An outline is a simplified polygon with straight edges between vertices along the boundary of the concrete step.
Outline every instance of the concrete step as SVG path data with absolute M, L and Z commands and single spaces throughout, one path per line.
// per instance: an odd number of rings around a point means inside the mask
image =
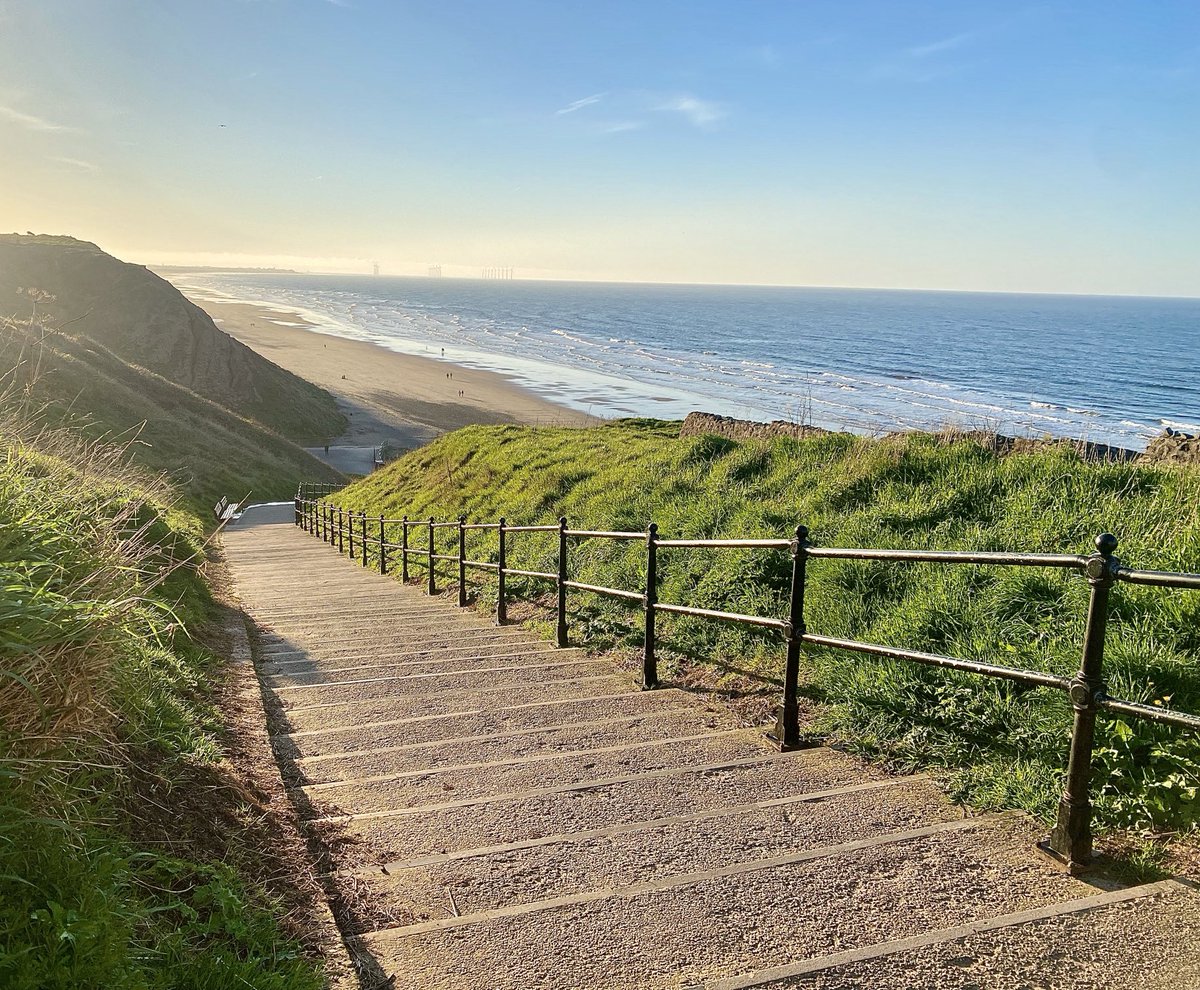
M 963 818 L 961 811 L 953 806 L 924 777 L 898 779 L 659 819 L 397 862 L 355 875 L 370 894 L 366 901 L 392 918 L 406 917 L 412 922 L 452 917 L 454 910 L 467 915 L 589 891 L 625 888 L 644 882 L 772 859 L 791 853 L 820 849 Z M 366 913 L 362 924 L 379 915 Z
M 458 670 L 491 669 L 495 667 L 515 665 L 522 661 L 528 664 L 553 663 L 556 659 L 579 658 L 579 653 L 563 651 L 548 643 L 532 645 L 511 641 L 477 646 L 398 654 L 395 661 L 385 655 L 292 660 L 281 669 L 269 670 L 266 664 L 260 664 L 261 675 L 266 683 L 273 688 L 297 685 L 359 681 L 363 679 L 405 674 L 438 673 L 452 668 Z
M 421 602 L 404 601 L 391 604 L 378 600 L 379 596 L 370 596 L 377 601 L 370 607 L 341 600 L 329 607 L 311 609 L 302 614 L 275 616 L 252 615 L 255 621 L 268 628 L 285 625 L 288 633 L 292 635 L 310 630 L 331 630 L 349 635 L 358 630 L 382 628 L 408 634 L 419 634 L 426 629 L 452 625 L 458 628 L 469 626 L 495 630 L 500 629 L 512 634 L 527 635 L 518 626 L 498 626 L 475 613 L 451 603 L 436 607 Z
M 666 744 L 682 736 L 740 729 L 737 723 L 727 714 L 707 713 L 691 706 L 589 723 L 578 721 L 553 727 L 547 726 L 480 737 L 469 735 L 423 743 L 411 743 L 385 747 L 367 747 L 354 752 L 298 760 L 295 766 L 311 784 L 352 779 L 363 780 L 393 774 L 471 764 L 497 764 L 507 760 L 546 758 L 640 744 Z
M 360 937 L 388 974 L 399 974 L 408 985 L 435 987 L 486 985 L 493 988 L 676 987 L 961 925 L 1084 896 L 1091 888 L 1028 855 L 1035 833 L 1029 822 L 1016 818 L 938 824 L 818 852 L 804 852 L 693 874 L 680 874 L 478 913 L 418 923 Z
M 379 638 L 373 641 L 348 641 L 344 643 L 325 643 L 320 640 L 300 641 L 276 644 L 272 651 L 260 654 L 259 670 L 269 673 L 287 673 L 287 664 L 302 664 L 320 662 L 332 668 L 368 665 L 391 659 L 401 660 L 425 657 L 452 656 L 471 657 L 477 651 L 488 649 L 516 650 L 521 649 L 544 651 L 556 648 L 551 642 L 510 637 L 490 637 L 485 634 L 465 633 L 459 641 L 448 644 L 430 643 L 420 640 L 395 637 Z M 269 665 L 285 665 L 275 669 Z
M 416 745 L 463 737 L 486 738 L 502 733 L 530 732 L 609 719 L 632 718 L 661 712 L 686 709 L 702 713 L 716 710 L 711 705 L 707 707 L 686 692 L 670 689 L 655 691 L 628 691 L 624 693 L 542 702 L 521 703 L 500 707 L 490 704 L 483 708 L 419 716 L 409 719 L 384 719 L 373 722 L 273 736 L 277 754 L 290 760 L 318 757 L 402 745 Z
M 468 692 L 456 687 L 431 690 L 425 694 L 392 695 L 364 700 L 336 701 L 307 699 L 307 703 L 300 703 L 301 699 L 277 698 L 282 706 L 281 718 L 285 729 L 295 732 L 347 727 L 382 720 L 425 716 L 457 711 L 469 711 L 511 704 L 517 699 L 530 703 L 541 701 L 564 700 L 627 692 L 634 685 L 632 676 L 598 669 L 582 677 L 547 677 L 527 676 L 524 680 L 493 682 L 484 688 Z
M 388 674 L 384 676 L 278 686 L 270 684 L 263 685 L 289 707 L 301 707 L 306 705 L 357 702 L 404 696 L 420 696 L 458 691 L 467 694 L 476 690 L 523 684 L 539 679 L 567 679 L 597 674 L 612 669 L 607 661 L 598 658 L 580 659 L 577 654 L 557 651 L 550 655 L 498 661 L 494 666 L 443 669 L 436 672 Z
M 273 633 L 262 638 L 261 651 L 265 656 L 289 648 L 319 644 L 329 646 L 348 643 L 354 644 L 369 640 L 374 648 L 381 642 L 387 643 L 396 642 L 410 649 L 416 649 L 426 638 L 441 639 L 445 630 L 456 632 L 460 639 L 490 638 L 526 642 L 540 641 L 521 630 L 510 627 L 499 627 L 483 624 L 476 627 L 451 618 L 448 624 L 437 624 L 421 630 L 405 629 L 403 624 L 359 630 L 340 624 L 327 630 L 293 630 L 287 634 Z
M 549 783 L 479 799 L 447 792 L 420 806 L 330 823 L 328 834 L 353 840 L 359 862 L 382 864 L 403 860 L 653 820 L 669 815 L 692 814 L 889 778 L 853 757 L 822 748 L 784 754 L 775 753 L 632 773 L 623 768 L 607 776 L 596 775 L 569 785 Z
M 1012 990 L 1016 988 L 1052 988 L 1058 990 L 1173 990 L 1200 987 L 1200 950 L 1193 935 L 1200 927 L 1200 900 L 1193 887 L 1171 880 L 1123 890 L 1103 891 L 1038 909 L 1013 913 L 953 928 L 947 928 L 707 983 L 708 990 L 877 990 L 882 987 L 910 990 L 935 986 L 940 990 Z
M 339 809 L 342 813 L 357 815 L 425 805 L 451 794 L 460 800 L 485 798 L 536 787 L 562 787 L 597 778 L 620 774 L 628 775 L 673 768 L 683 764 L 703 764 L 750 758 L 771 752 L 758 732 L 738 729 L 705 732 L 697 726 L 698 732 L 669 739 L 624 743 L 604 749 L 579 750 L 506 759 L 438 765 L 436 754 L 426 755 L 424 767 L 303 787 L 304 797 L 316 806 Z

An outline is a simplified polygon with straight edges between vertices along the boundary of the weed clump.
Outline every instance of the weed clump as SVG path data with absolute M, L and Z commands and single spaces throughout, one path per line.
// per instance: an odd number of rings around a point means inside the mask
M 278 897 L 225 861 L 148 841 L 135 809 L 170 804 L 169 782 L 220 764 L 219 724 L 210 689 L 220 664 L 188 634 L 207 619 L 212 602 L 204 580 L 204 526 L 169 484 L 131 464 L 127 449 L 83 438 L 78 432 L 41 428 L 21 392 L 0 395 L 0 986 L 15 988 L 253 987 L 304 990 L 322 986 L 319 970 L 276 920 L 282 909 Z

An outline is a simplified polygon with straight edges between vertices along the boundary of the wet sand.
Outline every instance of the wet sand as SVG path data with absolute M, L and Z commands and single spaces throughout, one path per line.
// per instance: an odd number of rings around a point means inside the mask
M 198 298 L 197 302 L 224 331 L 278 365 L 332 392 L 351 423 L 345 435 L 330 439 L 330 444 L 345 448 L 364 448 L 388 442 L 404 448 L 420 445 L 442 433 L 472 424 L 517 423 L 535 425 L 584 426 L 599 420 L 544 399 L 498 373 L 469 369 L 441 360 L 400 354 L 371 343 L 349 340 L 317 332 L 298 314 L 246 304 L 213 302 Z

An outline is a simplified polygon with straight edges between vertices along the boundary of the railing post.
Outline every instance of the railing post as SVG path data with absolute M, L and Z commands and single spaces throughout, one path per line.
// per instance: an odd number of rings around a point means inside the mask
M 345 510 L 339 505 L 337 508 L 337 514 L 338 518 L 337 525 L 337 542 L 339 553 L 345 553 Z
M 333 524 L 334 516 L 334 510 L 331 503 L 326 503 L 326 540 L 332 548 L 336 543 L 336 537 Z
M 356 559 L 355 554 L 355 515 L 354 510 L 347 510 L 347 516 L 349 531 L 348 535 L 349 551 L 349 559 L 352 561 Z
M 313 505 L 313 513 L 315 521 L 314 534 L 320 539 L 324 540 L 323 525 L 323 514 L 324 510 L 322 502 L 316 501 Z
M 364 568 L 369 567 L 367 545 L 367 515 L 364 509 L 360 513 L 360 541 L 361 563 Z
M 1092 855 L 1090 787 L 1097 702 L 1104 697 L 1103 658 L 1109 594 L 1119 562 L 1114 556 L 1118 541 L 1112 534 L 1104 533 L 1095 538 L 1096 551 L 1087 561 L 1085 572 L 1090 588 L 1089 602 L 1080 669 L 1070 686 L 1069 694 L 1074 710 L 1072 737 L 1064 790 L 1059 803 L 1056 823 L 1050 835 L 1041 847 L 1064 865 L 1073 874 L 1081 872 L 1089 865 Z
M 498 593 L 496 613 L 496 619 L 497 625 L 504 625 L 507 621 L 506 598 L 506 519 L 502 516 L 498 522 L 498 538 L 499 542 L 498 557 Z
M 465 552 L 465 529 L 466 517 L 461 514 L 458 518 L 458 607 L 466 607 L 467 603 Z
M 409 530 L 408 517 L 405 513 L 402 519 L 401 552 L 401 572 L 402 582 L 406 583 L 410 580 L 409 573 L 408 548 L 408 534 Z
M 789 621 L 782 701 L 774 730 L 769 734 L 782 752 L 800 748 L 798 688 L 800 651 L 806 629 L 804 618 L 808 528 L 801 525 L 796 528 L 792 549 L 792 566 L 789 613 Z
M 558 569 L 557 580 L 557 644 L 561 649 L 568 646 L 567 603 L 568 557 L 567 522 L 566 517 L 559 517 L 559 524 Z
M 658 678 L 655 647 L 655 606 L 657 602 L 657 524 L 650 522 L 646 530 L 647 553 L 647 563 L 645 593 L 644 646 L 643 669 L 643 689 L 652 689 L 658 686 Z
M 436 594 L 434 549 L 435 533 L 435 517 L 430 516 L 428 522 L 428 536 L 429 540 L 428 553 L 428 583 L 427 588 L 428 594 L 432 596 Z
M 294 499 L 294 525 L 302 529 L 303 527 L 302 522 L 300 498 L 298 494 Z
M 379 557 L 380 575 L 387 575 L 387 553 L 384 515 L 381 514 L 379 518 Z

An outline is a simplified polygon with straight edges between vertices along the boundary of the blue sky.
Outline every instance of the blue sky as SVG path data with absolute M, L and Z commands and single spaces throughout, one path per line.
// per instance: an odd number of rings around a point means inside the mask
M 0 0 L 0 228 L 75 233 L 135 261 L 283 264 L 303 268 L 423 273 L 428 264 L 465 275 L 494 264 L 542 277 L 1200 295 L 1200 3 L 1176 2 L 1042 4 L 858 2 L 388 2 L 365 0 Z

